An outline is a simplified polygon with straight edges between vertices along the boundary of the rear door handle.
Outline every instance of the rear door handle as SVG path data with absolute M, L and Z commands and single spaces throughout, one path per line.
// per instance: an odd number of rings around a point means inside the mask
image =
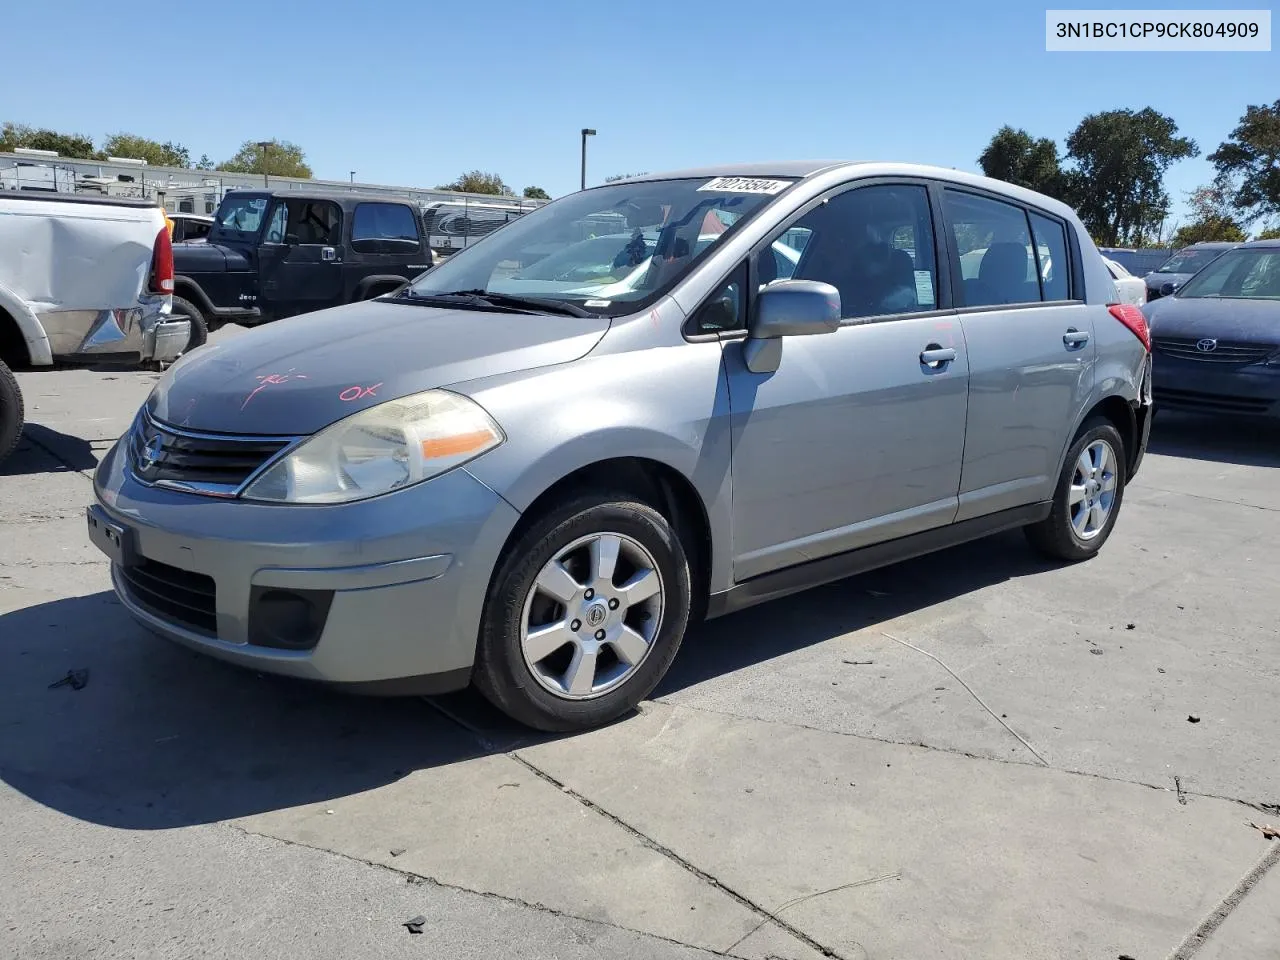
M 1079 347 L 1084 345 L 1090 340 L 1090 334 L 1086 331 L 1081 331 L 1074 328 L 1069 328 L 1067 332 L 1063 334 L 1063 344 L 1070 348 Z
M 921 364 L 932 369 L 939 369 L 947 363 L 955 360 L 957 356 L 956 350 L 951 347 L 944 348 L 937 344 L 930 344 L 918 355 Z

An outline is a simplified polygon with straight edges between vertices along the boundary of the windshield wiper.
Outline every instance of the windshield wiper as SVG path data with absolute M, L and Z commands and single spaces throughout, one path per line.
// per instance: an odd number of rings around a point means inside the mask
M 433 295 L 448 297 L 469 297 L 484 303 L 508 308 L 560 314 L 585 318 L 595 317 L 597 315 L 577 305 L 562 300 L 495 293 L 480 289 L 472 289 Z

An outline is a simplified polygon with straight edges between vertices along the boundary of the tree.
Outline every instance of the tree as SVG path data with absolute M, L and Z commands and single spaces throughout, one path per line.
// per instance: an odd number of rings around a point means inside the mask
M 528 199 L 551 200 L 550 196 L 543 188 L 535 186 L 529 186 L 523 189 L 523 197 Z
M 635 177 L 643 176 L 647 175 L 647 171 L 637 173 L 626 173 L 609 176 L 604 179 L 605 183 L 615 182 Z
M 481 171 L 477 169 L 462 174 L 458 179 L 451 183 L 439 186 L 438 189 L 472 193 L 511 196 L 515 195 L 498 174 Z
M 1164 175 L 1171 164 L 1177 160 L 1198 155 L 1199 148 L 1193 139 L 1177 136 L 1177 126 L 1173 119 L 1147 107 L 1138 111 L 1125 108 L 1086 116 L 1067 139 L 1068 155 L 1074 163 L 1068 188 L 1072 200 L 1090 233 L 1108 246 L 1125 245 L 1155 231 L 1168 212 L 1171 201 L 1163 186 Z
M 214 170 L 214 164 L 207 154 L 202 154 L 199 161 L 195 165 L 194 169 L 205 170 Z
M 1260 231 L 1253 239 L 1257 240 L 1280 239 L 1280 226 L 1275 226 Z
M 46 129 L 36 129 L 25 125 L 6 122 L 0 128 L 0 151 L 11 152 L 20 147 L 25 148 L 56 151 L 61 157 L 84 159 L 95 159 L 95 153 L 92 138 L 82 134 L 66 134 Z
M 1033 139 L 1026 131 L 1005 125 L 994 135 L 978 161 L 985 175 L 1063 199 L 1066 183 L 1055 142 L 1048 138 Z
M 188 168 L 191 164 L 189 151 L 185 146 L 169 141 L 162 143 L 132 134 L 116 133 L 107 137 L 103 144 L 102 155 L 107 156 L 141 159 L 146 160 L 149 165 Z
M 1212 241 L 1243 242 L 1246 238 L 1242 225 L 1232 214 L 1234 194 L 1224 183 L 1217 183 L 1201 187 L 1190 193 L 1188 202 L 1192 215 L 1192 220 L 1178 229 L 1172 239 L 1172 245 L 1178 248 L 1199 242 Z
M 1247 220 L 1253 221 L 1262 217 L 1280 214 L 1280 98 L 1273 105 L 1248 106 L 1238 125 L 1216 151 L 1207 158 L 1217 168 L 1220 178 L 1234 177 L 1239 179 L 1239 187 L 1234 199 L 1235 209 L 1246 213 Z
M 311 178 L 314 174 L 305 161 L 305 155 L 301 147 L 287 141 L 272 139 L 267 147 L 260 147 L 257 141 L 245 141 L 232 158 L 217 165 L 215 169 L 226 172 L 251 173 L 303 178 Z

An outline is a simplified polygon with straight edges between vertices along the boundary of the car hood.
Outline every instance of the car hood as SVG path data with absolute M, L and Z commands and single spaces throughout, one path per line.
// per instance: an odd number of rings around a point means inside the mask
M 1280 301 L 1215 298 L 1183 298 L 1175 295 L 1152 302 L 1144 308 L 1153 336 L 1197 339 L 1207 337 L 1231 341 L 1271 344 L 1280 344 Z
M 249 266 L 248 258 L 243 250 L 221 244 L 208 242 L 205 237 L 199 240 L 185 241 L 173 244 L 173 251 L 175 274 L 182 275 L 216 273 L 247 270 Z
M 158 383 L 147 403 L 149 412 L 159 420 L 191 430 L 220 433 L 280 435 L 309 435 L 337 420 L 374 404 L 440 386 L 570 361 L 588 354 L 608 329 L 609 319 L 446 309 L 397 302 L 369 301 L 278 321 L 208 345 L 179 360 Z

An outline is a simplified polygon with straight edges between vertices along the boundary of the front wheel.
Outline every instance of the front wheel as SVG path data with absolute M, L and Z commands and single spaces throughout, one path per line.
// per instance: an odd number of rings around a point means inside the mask
M 24 421 L 24 402 L 18 383 L 6 364 L 0 360 L 0 461 L 4 460 L 16 447 L 22 432 Z
M 492 581 L 482 621 L 474 677 L 477 687 L 497 707 L 524 724 L 545 731 L 571 731 L 605 724 L 635 707 L 662 678 L 676 654 L 688 622 L 691 588 L 689 565 L 677 533 L 659 512 L 625 494 L 584 495 L 543 515 L 510 546 Z
M 1095 418 L 1086 423 L 1069 450 L 1055 491 L 1051 513 L 1045 520 L 1025 528 L 1028 539 L 1037 550 L 1055 559 L 1078 561 L 1088 559 L 1095 555 L 1110 536 L 1121 506 L 1127 481 L 1124 443 L 1114 425 L 1105 419 Z

